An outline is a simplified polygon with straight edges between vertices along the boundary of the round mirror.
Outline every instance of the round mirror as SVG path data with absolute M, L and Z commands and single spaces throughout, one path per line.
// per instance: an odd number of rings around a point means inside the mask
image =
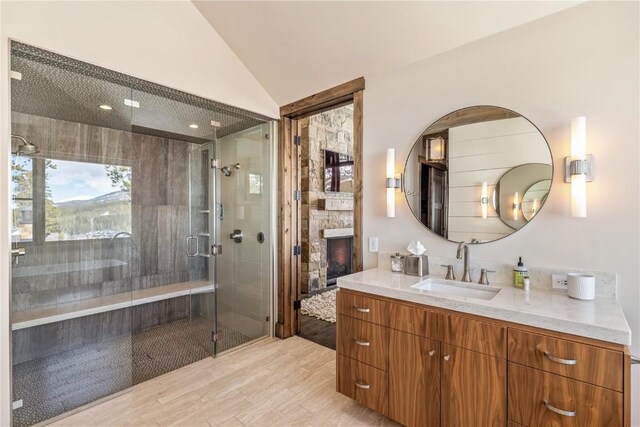
M 551 151 L 543 135 L 528 119 L 513 111 L 504 108 L 489 106 L 474 106 L 455 111 L 434 122 L 416 141 L 408 157 L 404 173 L 404 185 L 406 198 L 410 208 L 416 218 L 431 231 L 451 241 L 473 243 L 489 242 L 509 235 L 531 221 L 543 206 L 550 188 L 553 175 Z

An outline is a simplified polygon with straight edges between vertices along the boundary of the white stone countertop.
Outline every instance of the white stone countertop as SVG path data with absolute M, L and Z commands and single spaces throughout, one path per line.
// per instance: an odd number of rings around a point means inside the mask
M 570 298 L 565 291 L 555 291 L 538 289 L 527 291 L 508 285 L 491 283 L 491 287 L 502 288 L 493 299 L 487 300 L 456 296 L 445 296 L 439 293 L 411 288 L 411 286 L 429 278 L 443 279 L 435 276 L 416 277 L 376 268 L 338 278 L 337 287 L 456 311 L 545 329 L 620 344 L 631 345 L 631 331 L 620 306 L 613 297 L 598 297 L 591 301 L 583 301 Z M 476 288 L 484 286 L 477 284 Z

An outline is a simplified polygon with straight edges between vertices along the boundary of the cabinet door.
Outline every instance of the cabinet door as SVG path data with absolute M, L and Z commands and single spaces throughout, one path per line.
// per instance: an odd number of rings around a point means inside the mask
M 442 426 L 505 426 L 507 417 L 506 385 L 507 375 L 507 364 L 506 360 L 469 350 L 462 349 L 449 344 L 442 344 L 441 359 L 441 408 Z
M 440 410 L 440 360 L 439 343 L 422 337 L 395 330 L 390 330 L 390 348 L 394 350 L 389 353 L 389 417 L 406 426 L 439 426 Z

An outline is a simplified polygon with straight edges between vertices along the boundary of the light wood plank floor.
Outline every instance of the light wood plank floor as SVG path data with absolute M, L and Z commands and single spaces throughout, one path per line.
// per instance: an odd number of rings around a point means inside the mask
M 298 337 L 285 340 L 267 339 L 217 358 L 208 358 L 133 387 L 129 392 L 55 422 L 55 426 L 310 426 L 397 426 L 394 422 L 335 392 L 335 374 L 336 370 L 335 351 Z

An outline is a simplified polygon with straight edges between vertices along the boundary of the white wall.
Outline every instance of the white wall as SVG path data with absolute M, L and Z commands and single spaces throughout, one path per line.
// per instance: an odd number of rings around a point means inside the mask
M 364 99 L 364 238 L 379 236 L 381 252 L 394 252 L 405 248 L 410 240 L 418 238 L 426 244 L 429 255 L 452 256 L 456 246 L 439 238 L 422 227 L 409 211 L 403 195 L 397 195 L 396 219 L 385 218 L 385 149 L 396 148 L 398 170 L 402 167 L 414 141 L 435 120 L 452 111 L 470 105 L 494 105 L 509 108 L 525 116 L 538 126 L 549 142 L 554 160 L 554 179 L 547 203 L 532 223 L 515 234 L 498 241 L 470 247 L 471 259 L 515 262 L 520 255 L 531 265 L 565 266 L 618 273 L 618 297 L 633 333 L 632 352 L 640 356 L 640 290 L 639 121 L 639 2 L 589 2 L 532 23 L 478 41 L 382 77 L 368 78 Z M 588 185 L 588 218 L 578 220 L 570 216 L 570 185 L 563 182 L 563 158 L 570 154 L 570 120 L 579 114 L 587 117 L 587 152 L 595 154 L 597 179 Z M 640 368 L 634 366 L 633 425 L 640 425 Z M 365 253 L 365 268 L 377 265 L 376 254 Z
M 68 56 L 204 97 L 278 118 L 279 109 L 276 103 L 190 1 L 99 1 L 93 2 L 53 1 L 2 1 L 3 17 L 1 24 L 2 40 L 8 37 Z
M 276 103 L 214 30 L 190 1 L 156 2 L 73 2 L 51 1 L 45 2 L 1 1 L 0 9 L 0 241 L 9 242 L 9 185 L 9 116 L 8 39 L 13 39 L 140 78 L 273 117 L 278 117 L 279 109 Z M 0 245 L 0 425 L 9 425 L 10 407 L 10 360 L 9 345 L 11 337 L 9 326 L 9 245 Z

